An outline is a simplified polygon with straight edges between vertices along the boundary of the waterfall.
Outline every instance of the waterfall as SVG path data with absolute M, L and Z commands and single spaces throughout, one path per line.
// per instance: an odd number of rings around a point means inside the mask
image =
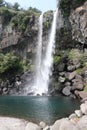
M 34 88 L 35 93 L 38 93 L 39 95 L 40 91 L 40 85 L 42 84 L 41 79 L 41 69 L 42 55 L 42 42 L 43 28 L 43 14 L 41 14 L 39 20 L 39 27 L 38 40 L 37 50 L 36 59 L 36 72 L 35 81 L 34 85 L 35 83 Z
M 38 94 L 42 95 L 43 93 L 47 94 L 48 90 L 49 80 L 49 78 L 52 72 L 53 59 L 53 55 L 55 48 L 55 43 L 56 29 L 57 19 L 58 9 L 54 12 L 53 16 L 53 20 L 51 29 L 49 37 L 48 43 L 45 54 L 43 61 L 42 58 L 42 42 L 43 26 L 43 15 L 40 16 L 39 25 L 39 31 L 38 42 L 37 55 L 36 60 L 37 60 L 36 64 L 37 62 L 36 74 L 34 86 L 34 91 L 35 95 Z
M 56 30 L 57 19 L 58 9 L 54 12 L 53 19 L 51 30 L 49 37 L 48 45 L 47 45 L 45 57 L 42 63 L 43 63 L 42 66 L 42 72 L 43 84 L 42 82 L 43 85 L 42 86 L 44 89 L 43 93 L 47 93 L 48 92 L 49 80 L 49 79 L 52 74 L 53 59 L 53 54 L 55 50 L 55 44 Z

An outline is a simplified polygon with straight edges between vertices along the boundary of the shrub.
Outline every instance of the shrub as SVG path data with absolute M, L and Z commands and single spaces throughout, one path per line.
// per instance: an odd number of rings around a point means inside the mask
M 61 58 L 60 56 L 55 55 L 54 58 L 54 62 L 53 60 L 54 65 L 58 64 Z
M 23 66 L 21 62 L 18 57 L 13 55 L 14 54 L 9 53 L 5 55 L 4 54 L 0 54 L 0 76 L 3 77 L 9 77 L 16 74 L 24 72 L 23 71 Z

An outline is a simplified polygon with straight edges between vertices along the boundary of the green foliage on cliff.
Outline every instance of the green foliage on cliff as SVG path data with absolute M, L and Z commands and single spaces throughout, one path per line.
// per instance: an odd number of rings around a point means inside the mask
M 87 92 L 87 84 L 85 84 L 84 87 L 84 91 Z
M 19 10 L 19 6 L 21 6 L 17 3 L 19 2 L 15 2 L 13 6 L 13 10 L 14 8 L 17 12 Z
M 60 7 L 63 13 L 64 17 L 68 17 L 70 14 L 70 12 L 71 10 L 76 8 L 82 5 L 83 4 L 85 4 L 83 3 L 87 1 L 87 0 L 61 0 L 60 3 Z
M 54 65 L 58 64 L 61 58 L 61 56 L 54 55 L 54 60 L 53 61 Z
M 8 53 L 5 55 L 1 53 L 0 54 L 0 76 L 3 77 L 4 75 L 4 78 L 7 77 L 20 73 L 24 72 L 23 71 L 23 66 L 21 62 L 18 57 L 13 55 L 14 54 Z
M 44 16 L 43 27 L 44 31 L 48 31 L 46 30 L 50 29 L 52 23 L 53 17 L 53 11 L 51 10 L 46 12 L 45 11 Z
M 9 23 L 12 17 L 15 16 L 16 12 L 11 9 L 9 9 L 6 7 L 0 7 L 0 15 L 2 18 L 2 24 L 4 24 L 4 25 Z

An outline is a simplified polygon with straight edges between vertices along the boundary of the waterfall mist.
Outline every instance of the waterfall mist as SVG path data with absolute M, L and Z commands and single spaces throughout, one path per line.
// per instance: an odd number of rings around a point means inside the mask
M 47 44 L 45 55 L 43 60 L 42 57 L 42 43 L 43 27 L 43 15 L 40 16 L 39 25 L 40 25 L 39 28 L 38 44 L 37 49 L 37 56 L 36 58 L 37 62 L 36 75 L 34 85 L 34 91 L 35 95 L 39 94 L 42 95 L 43 93 L 47 94 L 48 90 L 49 82 L 49 78 L 52 73 L 53 58 L 53 54 L 55 50 L 55 41 L 56 31 L 56 27 L 57 19 L 58 9 L 54 12 L 53 17 L 53 19 L 51 29 L 49 36 L 48 45 Z

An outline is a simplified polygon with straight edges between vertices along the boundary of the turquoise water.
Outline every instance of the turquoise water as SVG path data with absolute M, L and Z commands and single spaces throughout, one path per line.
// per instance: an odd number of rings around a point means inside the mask
M 69 116 L 70 114 L 74 112 L 75 109 L 79 109 L 79 102 L 77 100 L 64 97 L 59 96 L 57 97 L 42 97 L 36 96 L 38 97 L 22 96 L 3 96 L 1 97 L 0 98 L 0 115 L 4 116 L 8 116 L 22 118 L 32 121 L 36 123 L 41 122 L 39 121 L 44 121 L 50 124 L 54 122 L 56 120 L 60 118 Z

